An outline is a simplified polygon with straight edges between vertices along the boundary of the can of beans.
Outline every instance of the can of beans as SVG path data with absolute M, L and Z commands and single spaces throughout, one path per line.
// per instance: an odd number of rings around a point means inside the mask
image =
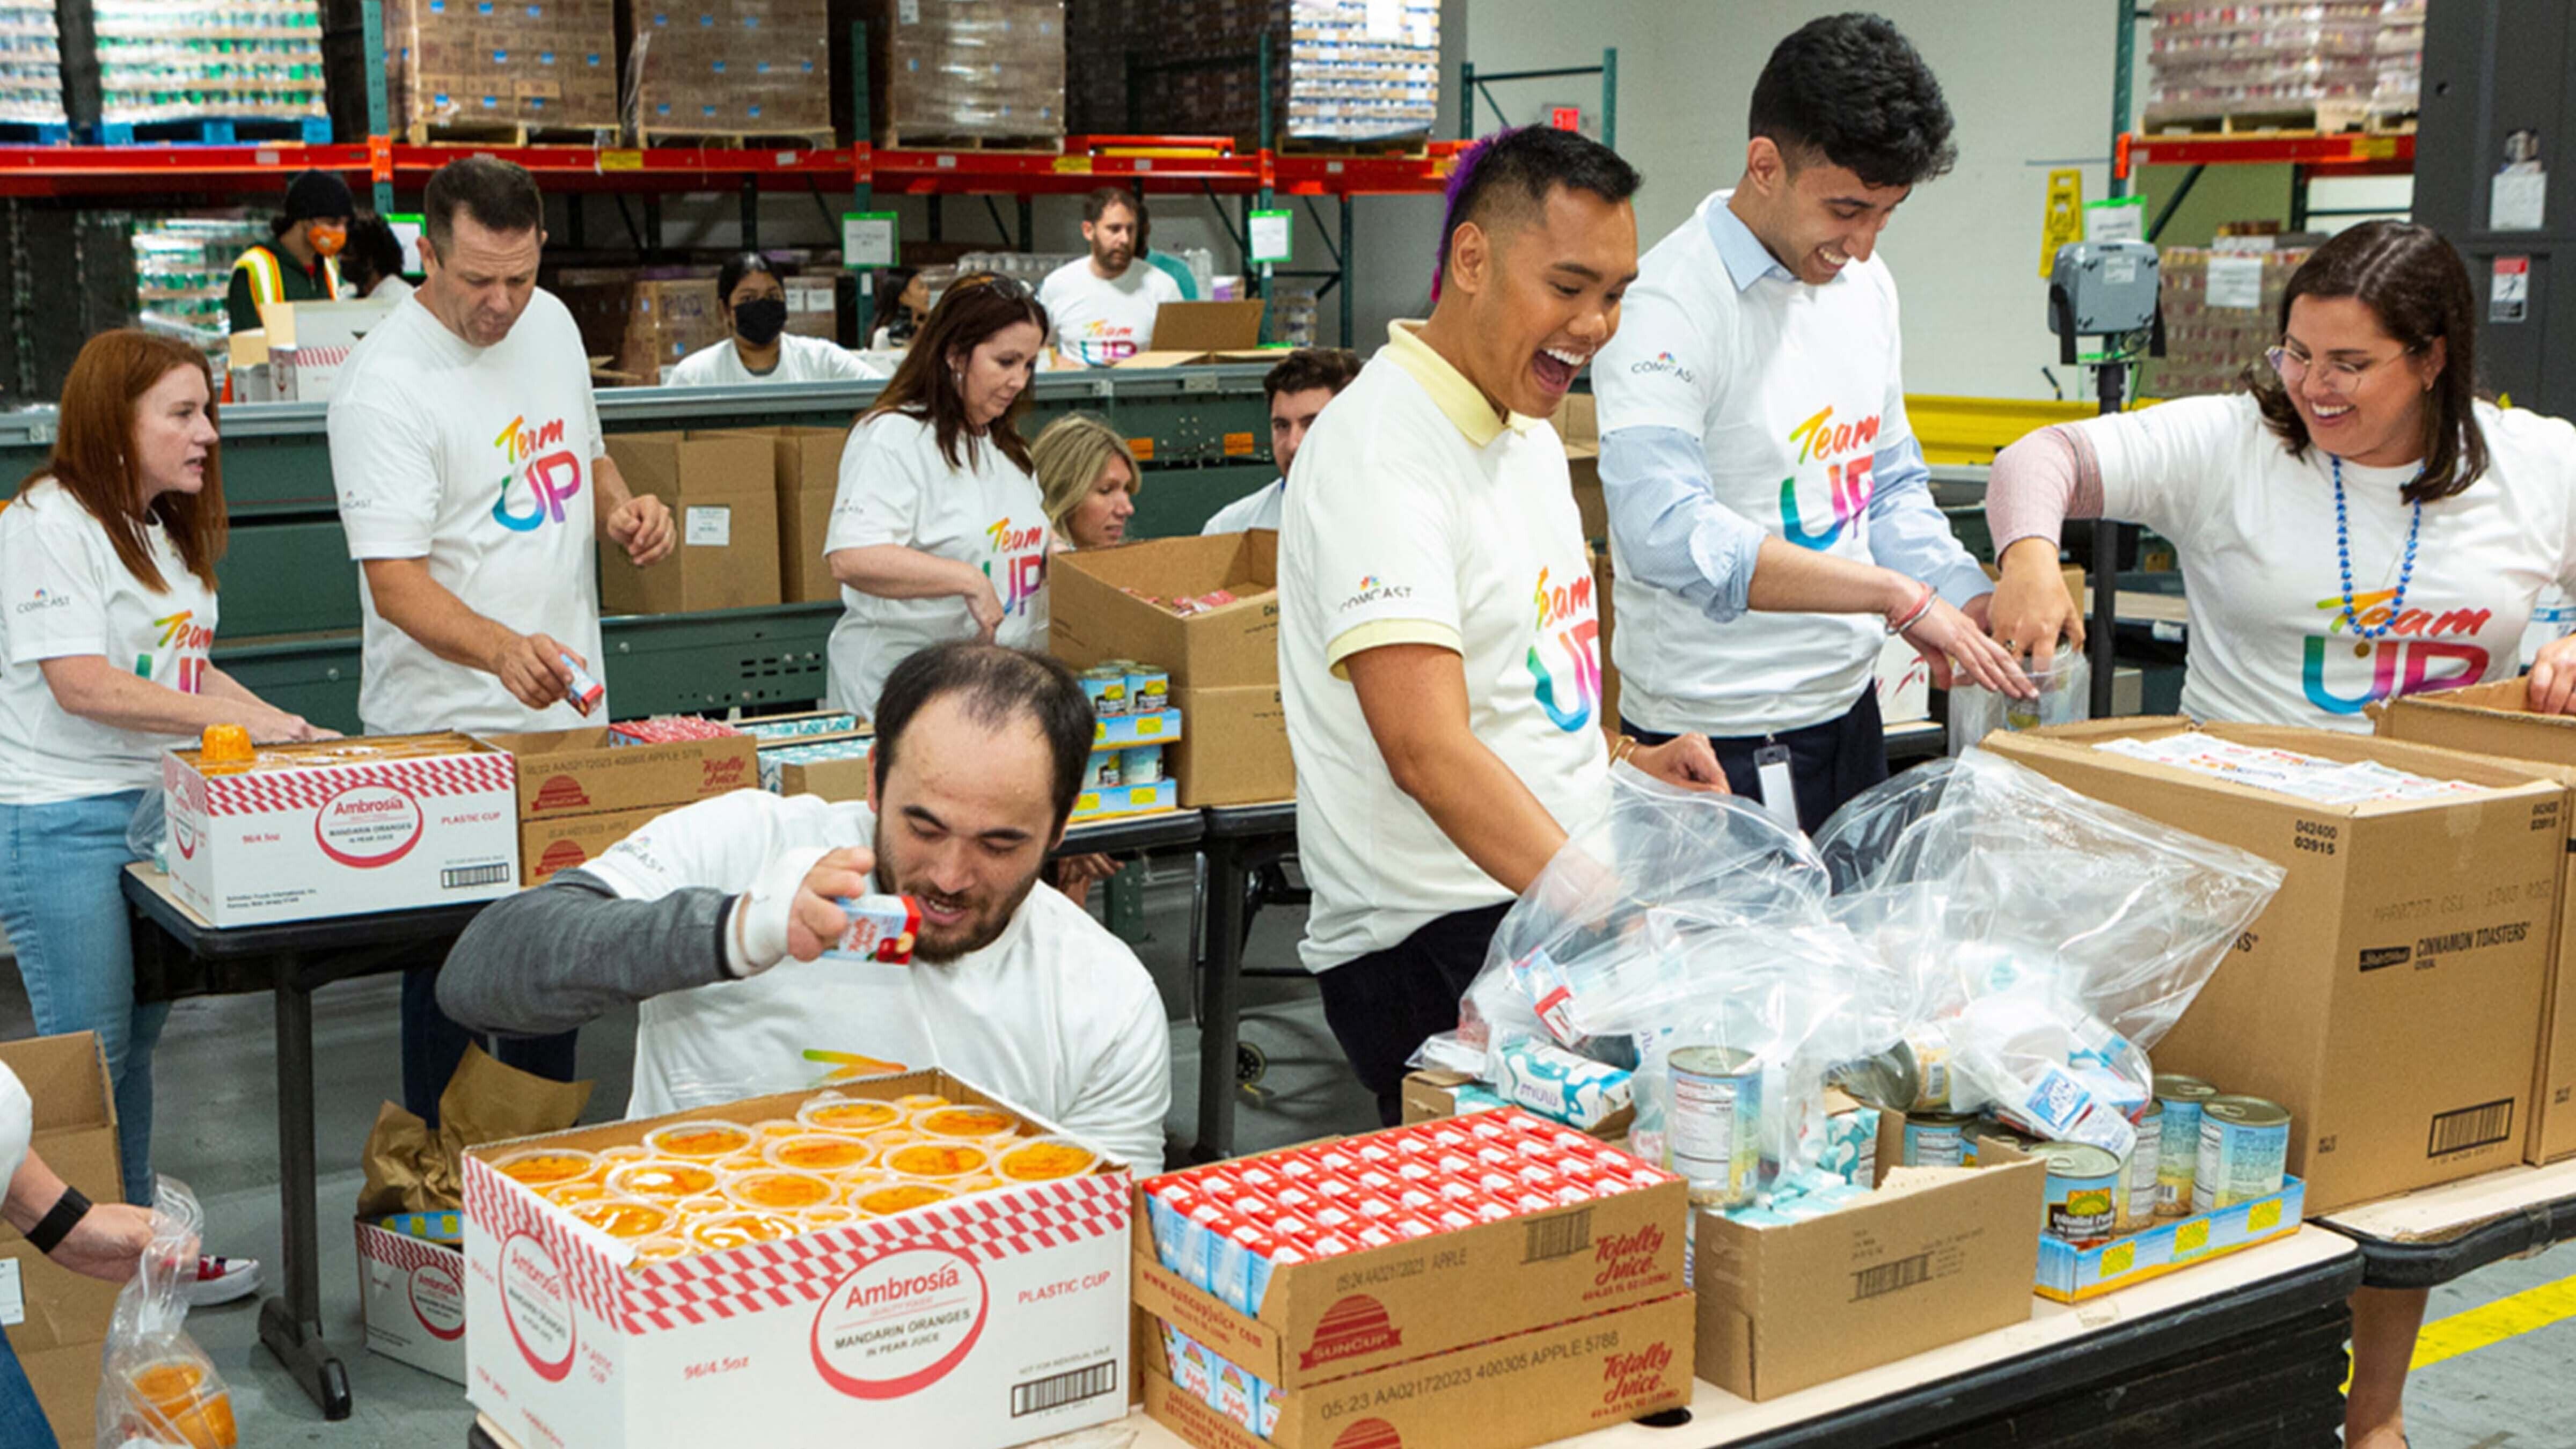
M 1712 1045 L 1677 1049 L 1668 1057 L 1671 1103 L 1667 1115 L 1667 1165 L 1687 1180 L 1690 1202 L 1705 1206 L 1733 1206 L 1749 1200 L 1758 1185 L 1761 1067 L 1748 1052 Z
M 1124 717 L 1129 713 L 1126 674 L 1124 668 L 1104 663 L 1081 671 L 1079 680 L 1083 693 L 1094 709 L 1096 718 L 1104 720 Z
M 1124 684 L 1130 712 L 1137 715 L 1157 713 L 1167 708 L 1169 700 L 1169 672 L 1159 668 L 1130 662 L 1126 665 Z
M 2136 1140 L 2128 1166 L 2128 1193 L 2121 1227 L 2124 1232 L 2141 1230 L 2150 1225 L 2155 1215 L 2161 1166 L 2163 1105 L 2151 1100 L 2136 1121 Z
M 2154 1100 L 2162 1109 L 2156 1216 L 2174 1218 L 2190 1215 L 2193 1205 L 2203 1103 L 2218 1095 L 2213 1085 L 2201 1079 L 2179 1074 L 2160 1074 L 2154 1078 Z
M 2192 1199 L 2194 1213 L 2206 1213 L 2277 1193 L 2283 1182 L 2291 1115 L 2276 1103 L 2250 1096 L 2219 1095 L 2202 1102 L 2198 1151 Z
M 2106 1149 L 2086 1144 L 2050 1143 L 2041 1155 L 2046 1167 L 2044 1232 L 2080 1249 L 2099 1246 L 2115 1237 L 2119 1199 L 2127 1192 L 2121 1161 Z
M 1978 1119 L 1972 1114 L 1926 1113 L 1907 1113 L 1902 1130 L 1902 1165 L 1913 1167 L 1959 1167 L 1973 1161 L 1968 1132 Z

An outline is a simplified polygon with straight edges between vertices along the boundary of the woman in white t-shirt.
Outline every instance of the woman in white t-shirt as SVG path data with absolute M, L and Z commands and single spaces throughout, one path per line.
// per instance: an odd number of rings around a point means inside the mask
M 783 282 L 769 258 L 748 250 L 729 258 L 719 270 L 718 285 L 729 333 L 727 339 L 691 354 L 673 368 L 666 385 L 678 387 L 856 380 L 884 375 L 867 368 L 858 356 L 830 340 L 786 333 L 788 310 Z
M 2281 339 L 2246 394 L 2188 399 L 2034 433 L 2004 450 L 1989 480 L 1987 510 L 2004 571 L 1990 614 L 1995 635 L 2017 652 L 2049 655 L 2062 635 L 2081 644 L 2083 626 L 2058 579 L 2058 538 L 2064 518 L 2108 516 L 2147 525 L 2176 544 L 2191 621 L 2183 711 L 2197 718 L 2370 731 L 2365 706 L 2396 695 L 2513 677 L 2525 625 L 2543 588 L 2576 580 L 2576 426 L 2476 397 L 2475 296 L 2460 256 L 2429 227 L 2371 221 L 2327 241 L 2288 281 L 2280 313 Z M 2346 1443 L 2375 1449 L 2400 1443 L 2400 1397 L 2425 1293 L 2365 1289 L 2355 1298 L 2355 1349 Z M 2576 700 L 2576 638 L 2543 647 L 2529 689 L 2534 710 L 2569 713 Z
M 855 427 L 843 455 L 824 549 L 847 608 L 829 644 L 829 696 L 834 706 L 870 716 L 885 679 L 903 658 L 933 641 L 977 637 L 1012 647 L 1042 647 L 1048 634 L 1044 570 L 1052 533 L 1026 445 L 1015 428 L 1048 327 L 1048 315 L 1022 283 L 979 272 L 949 286 L 897 372 Z
M 1113 547 L 1125 542 L 1127 525 L 1135 511 L 1134 500 L 1141 488 L 1141 477 L 1122 435 L 1103 418 L 1075 412 L 1059 418 L 1042 431 L 1032 448 L 1033 470 L 1040 486 L 1057 551 Z
M 128 844 L 139 804 L 159 802 L 162 752 L 215 724 L 240 724 L 262 742 L 328 737 L 331 733 L 266 703 L 209 662 L 217 615 L 214 569 L 227 541 L 209 368 L 192 347 L 135 329 L 92 337 L 67 375 L 53 453 L 0 515 L 0 920 L 15 950 L 39 1033 L 96 1032 L 113 1082 L 127 1199 L 151 1201 L 152 1057 L 168 1005 L 136 1003 L 131 942 L 117 877 L 144 850 Z M 209 1301 L 255 1287 L 255 1265 L 210 1266 Z

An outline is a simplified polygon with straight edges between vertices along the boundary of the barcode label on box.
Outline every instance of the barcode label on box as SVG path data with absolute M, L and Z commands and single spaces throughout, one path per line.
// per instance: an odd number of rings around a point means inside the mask
M 1536 1263 L 1574 1255 L 1588 1250 L 1592 1242 L 1590 1228 L 1591 1209 L 1587 1207 L 1561 1216 L 1533 1220 L 1526 1225 L 1524 1263 Z
M 2438 1157 L 2450 1153 L 2503 1143 L 2511 1137 L 2514 1104 L 2510 1098 L 2492 1102 L 2437 1115 L 2432 1121 L 2427 1157 Z
M 25 1321 L 25 1308 L 21 1277 L 21 1263 L 15 1259 L 0 1260 L 0 1326 L 17 1326 Z
M 511 878 L 512 872 L 506 862 L 470 867 L 443 868 L 440 873 L 441 887 L 448 890 L 467 889 L 505 882 Z
M 1852 1301 L 1857 1302 L 1900 1291 L 1930 1281 L 1930 1254 L 1926 1253 L 1858 1270 L 1854 1274 Z
M 1114 1360 L 1096 1364 L 1015 1385 L 1011 1391 L 1011 1416 L 1017 1417 L 1054 1410 L 1073 1403 L 1113 1392 L 1117 1387 L 1117 1370 Z

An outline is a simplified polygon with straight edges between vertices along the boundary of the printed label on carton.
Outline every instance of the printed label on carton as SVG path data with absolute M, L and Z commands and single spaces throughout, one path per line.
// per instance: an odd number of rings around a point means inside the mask
M 429 1261 L 415 1267 L 409 1272 L 408 1296 L 414 1316 L 424 1330 L 440 1341 L 455 1341 L 463 1335 L 465 1325 L 464 1286 L 458 1267 L 447 1261 Z
M 386 785 L 365 784 L 351 787 L 331 797 L 315 815 L 316 842 L 332 861 L 355 868 L 376 868 L 391 864 L 406 855 L 422 838 L 425 822 L 419 806 L 407 795 Z
M 971 1259 L 947 1249 L 920 1246 L 888 1254 L 860 1267 L 826 1296 L 812 1326 L 812 1355 L 817 1372 L 835 1390 L 862 1399 L 897 1399 L 938 1382 L 969 1354 L 987 1324 L 989 1300 L 983 1273 Z
M 501 1299 L 507 1324 L 520 1353 L 531 1369 L 547 1382 L 563 1382 L 574 1362 L 577 1335 L 572 1306 L 563 1273 L 553 1256 L 531 1236 L 519 1233 L 505 1242 L 501 1255 Z

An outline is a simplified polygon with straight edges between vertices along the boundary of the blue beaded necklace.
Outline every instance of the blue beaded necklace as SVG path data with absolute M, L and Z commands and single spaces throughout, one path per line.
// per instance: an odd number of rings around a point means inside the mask
M 2337 538 L 2342 591 L 2343 619 L 2359 638 L 2376 640 L 2387 635 L 2403 612 L 2406 592 L 2416 558 L 2422 510 L 2421 500 L 2414 502 L 2398 583 L 2384 623 L 2374 627 L 2363 626 L 2358 619 L 2355 603 L 2346 502 L 2340 458 L 2331 456 L 2338 534 Z

